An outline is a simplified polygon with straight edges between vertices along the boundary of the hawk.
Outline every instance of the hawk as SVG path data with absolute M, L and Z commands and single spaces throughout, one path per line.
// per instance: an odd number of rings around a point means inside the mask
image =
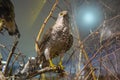
M 63 56 L 71 47 L 73 43 L 73 37 L 70 32 L 70 29 L 69 16 L 67 11 L 61 11 L 58 15 L 58 17 L 54 25 L 52 26 L 54 27 L 49 28 L 47 32 L 44 34 L 42 39 L 40 43 L 39 42 L 39 47 L 40 53 L 38 55 L 40 59 L 40 63 L 43 63 L 44 66 L 46 60 L 47 61 L 48 61 L 50 67 L 54 67 L 56 66 L 52 63 L 52 59 L 58 56 L 60 56 L 60 60 L 59 65 L 63 70 L 64 67 L 62 65 Z
M 15 35 L 19 38 L 20 37 L 20 33 L 19 32 L 16 24 L 15 19 L 14 7 L 11 1 L 12 0 L 0 0 L 0 32 L 4 29 L 6 29 L 8 31 L 9 35 L 12 35 L 10 36 Z

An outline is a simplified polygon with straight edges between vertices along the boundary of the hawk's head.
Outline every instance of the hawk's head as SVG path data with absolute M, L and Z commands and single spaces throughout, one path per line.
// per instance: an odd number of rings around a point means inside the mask
M 68 16 L 68 11 L 63 11 L 59 13 L 59 17 L 63 17 Z
M 63 24 L 69 24 L 69 16 L 68 11 L 61 11 L 58 15 L 58 22 L 63 21 Z

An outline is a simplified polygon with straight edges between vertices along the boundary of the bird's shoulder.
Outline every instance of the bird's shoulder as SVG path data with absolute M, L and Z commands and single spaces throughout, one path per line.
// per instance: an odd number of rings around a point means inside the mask
M 49 40 L 51 36 L 52 28 L 49 28 L 44 34 L 41 40 L 40 45 L 44 44 Z
M 66 43 L 65 48 L 66 46 L 66 50 L 64 51 L 67 51 L 72 47 L 73 43 L 73 36 L 74 35 L 70 34 L 67 42 Z

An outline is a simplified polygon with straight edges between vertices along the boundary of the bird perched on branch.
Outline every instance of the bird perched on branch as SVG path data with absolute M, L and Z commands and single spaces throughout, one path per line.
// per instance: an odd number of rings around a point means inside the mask
M 16 24 L 15 19 L 14 7 L 11 1 L 12 0 L 0 0 L 0 32 L 4 29 L 6 29 L 8 31 L 9 35 L 12 35 L 10 36 L 15 35 L 18 37 L 20 37 L 20 33 L 19 32 Z
M 40 63 L 44 64 L 43 65 L 46 63 L 47 60 L 49 64 L 49 66 L 54 68 L 56 66 L 52 63 L 52 59 L 58 56 L 60 56 L 60 60 L 59 64 L 60 68 L 64 69 L 64 67 L 62 65 L 63 56 L 71 47 L 73 43 L 73 37 L 70 33 L 70 29 L 69 16 L 67 11 L 63 11 L 59 13 L 58 16 L 58 17 L 54 25 L 49 29 L 48 30 L 43 36 L 43 37 L 40 43 L 38 43 L 39 45 L 39 51 L 40 51 L 38 55 L 40 59 Z

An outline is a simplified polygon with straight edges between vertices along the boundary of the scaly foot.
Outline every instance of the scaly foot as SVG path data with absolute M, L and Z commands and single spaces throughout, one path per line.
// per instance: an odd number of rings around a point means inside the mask
M 62 65 L 62 61 L 59 62 L 60 69 L 64 70 L 65 67 Z
M 56 69 L 56 66 L 53 64 L 51 59 L 49 59 L 49 66 L 54 69 Z

